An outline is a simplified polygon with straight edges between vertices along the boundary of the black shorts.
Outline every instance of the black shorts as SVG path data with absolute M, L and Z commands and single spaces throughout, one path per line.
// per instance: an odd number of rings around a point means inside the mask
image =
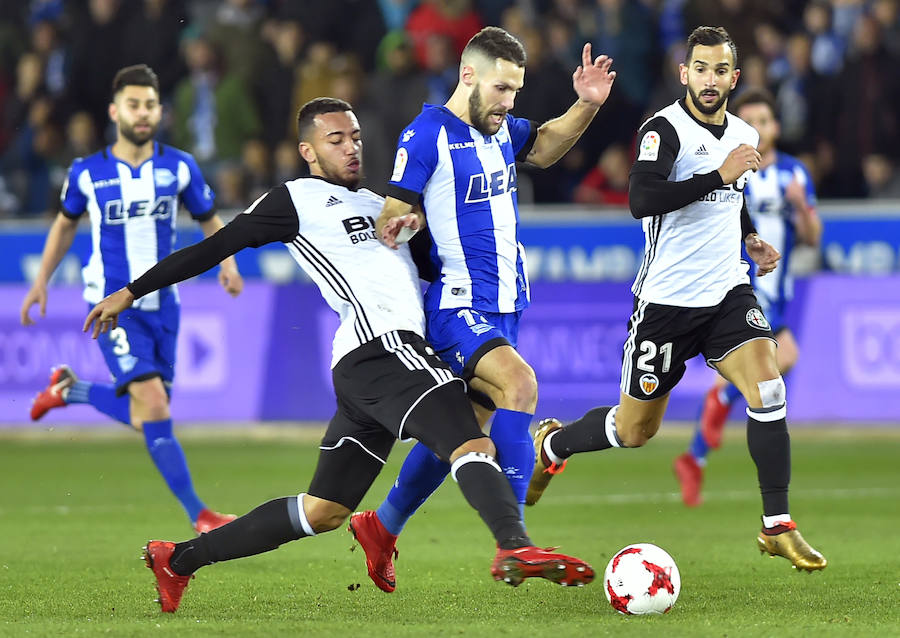
M 465 385 L 435 353 L 423 338 L 411 332 L 400 331 L 389 333 L 363 345 L 344 356 L 333 369 L 333 379 L 337 400 L 337 411 L 331 420 L 320 445 L 320 457 L 309 491 L 311 495 L 341 504 L 354 510 L 383 466 L 396 439 L 417 439 L 446 461 L 454 450 L 466 441 L 483 436 L 465 393 Z
M 629 333 L 624 347 L 621 386 L 622 393 L 639 400 L 650 400 L 662 397 L 672 390 L 684 374 L 686 361 L 701 352 L 711 367 L 741 345 L 755 339 L 776 340 L 750 285 L 743 284 L 733 288 L 717 306 L 697 308 L 678 307 L 645 302 L 635 298 L 633 313 L 629 321 Z

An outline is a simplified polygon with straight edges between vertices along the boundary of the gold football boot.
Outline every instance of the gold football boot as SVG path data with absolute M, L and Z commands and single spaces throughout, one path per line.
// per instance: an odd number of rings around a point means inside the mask
M 761 553 L 768 553 L 771 557 L 780 556 L 788 559 L 795 569 L 808 572 L 824 569 L 827 564 L 826 558 L 807 543 L 797 529 L 794 520 L 767 530 L 763 528 L 757 538 L 757 545 Z M 779 533 L 772 534 L 773 530 Z
M 525 504 L 532 505 L 537 503 L 553 476 L 564 471 L 566 461 L 559 465 L 551 462 L 548 466 L 544 461 L 545 456 L 542 452 L 544 441 L 549 434 L 562 428 L 562 424 L 556 418 L 548 418 L 539 422 L 538 428 L 534 435 L 534 446 L 536 457 L 535 466 L 528 487 Z

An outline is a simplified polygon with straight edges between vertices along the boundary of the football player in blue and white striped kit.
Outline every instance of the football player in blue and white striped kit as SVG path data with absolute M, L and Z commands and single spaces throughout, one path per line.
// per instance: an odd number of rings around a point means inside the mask
M 782 266 L 766 277 L 757 277 L 751 271 L 751 280 L 756 296 L 777 340 L 776 362 L 780 373 L 785 376 L 796 363 L 799 355 L 797 343 L 785 317 L 786 307 L 793 296 L 793 281 L 789 266 L 792 249 L 797 243 L 818 247 L 822 232 L 822 223 L 815 210 L 817 199 L 812 179 L 804 165 L 795 157 L 777 150 L 776 146 L 779 130 L 774 99 L 767 91 L 760 89 L 747 89 L 734 100 L 731 109 L 740 118 L 753 126 L 760 134 L 758 150 L 762 158 L 759 170 L 749 177 L 744 196 L 755 227 L 782 255 Z M 706 395 L 700 421 L 687 451 L 675 459 L 674 470 L 680 482 L 683 502 L 690 507 L 702 504 L 701 490 L 707 453 L 721 445 L 722 434 L 733 401 L 741 396 L 738 388 L 720 376 Z
M 529 429 L 537 401 L 537 384 L 534 372 L 516 350 L 519 320 L 530 299 L 524 249 L 519 242 L 516 161 L 525 161 L 543 168 L 553 165 L 574 145 L 608 97 L 616 75 L 607 56 L 592 59 L 590 43 L 584 46 L 581 65 L 573 73 L 573 86 L 578 99 L 566 113 L 541 125 L 509 114 L 524 82 L 526 56 L 522 43 L 501 28 L 487 27 L 473 37 L 462 52 L 458 85 L 445 105 L 425 105 L 420 115 L 401 133 L 385 204 L 377 223 L 378 235 L 393 248 L 427 222 L 428 260 L 435 277 L 425 294 L 427 338 L 444 361 L 467 382 L 479 422 L 483 426 L 494 412 L 490 433 L 501 465 L 522 508 L 535 456 Z M 362 512 L 351 517 L 351 525 L 375 568 L 377 585 L 394 581 L 392 558 L 396 537 L 412 514 L 442 482 L 450 467 L 422 445 L 416 445 L 407 457 L 392 490 L 377 512 Z
M 23 326 L 35 323 L 29 316 L 31 305 L 39 304 L 41 317 L 45 315 L 48 281 L 72 243 L 80 217 L 88 212 L 92 234 L 92 252 L 83 272 L 85 300 L 92 305 L 149 269 L 174 250 L 177 211 L 181 203 L 199 223 L 205 236 L 213 235 L 223 225 L 214 208 L 214 196 L 191 154 L 153 141 L 162 116 L 157 75 L 147 65 L 138 65 L 122 68 L 114 78 L 108 116 L 116 125 L 116 142 L 95 154 L 74 160 L 61 194 L 61 208 L 49 232 L 36 280 L 23 301 L 21 316 Z M 209 510 L 196 494 L 182 449 L 174 435 L 168 397 L 173 379 L 180 306 L 176 287 L 172 286 L 147 296 L 121 317 L 118 327 L 98 341 L 114 381 L 112 385 L 80 381 L 67 365 L 53 369 L 49 386 L 35 397 L 30 414 L 35 421 L 51 409 L 73 403 L 88 403 L 109 416 L 143 433 L 149 454 L 174 495 L 179 499 L 196 531 L 209 531 L 235 518 Z M 222 262 L 219 279 L 224 289 L 233 296 L 240 293 L 243 283 L 233 257 Z

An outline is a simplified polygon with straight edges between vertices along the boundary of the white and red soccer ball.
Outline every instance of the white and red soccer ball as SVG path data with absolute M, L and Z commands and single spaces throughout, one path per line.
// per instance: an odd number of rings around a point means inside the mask
M 620 613 L 628 615 L 661 614 L 668 612 L 677 600 L 680 591 L 681 583 L 679 571 L 673 559 L 666 551 L 655 545 L 647 543 L 640 543 L 630 545 L 615 553 L 606 567 L 603 586 L 608 600 L 614 609 Z

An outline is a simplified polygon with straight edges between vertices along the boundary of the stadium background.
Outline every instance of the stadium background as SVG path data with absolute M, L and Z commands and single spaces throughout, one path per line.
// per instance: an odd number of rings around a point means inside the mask
M 571 418 L 618 393 L 619 360 L 631 302 L 628 286 L 642 255 L 642 231 L 624 207 L 634 132 L 642 119 L 684 92 L 674 74 L 686 34 L 695 24 L 724 24 L 739 45 L 743 72 L 739 87 L 766 85 L 776 96 L 784 133 L 783 148 L 803 157 L 815 178 L 825 227 L 821 250 L 797 254 L 797 301 L 790 311 L 803 354 L 788 382 L 792 424 L 900 422 L 900 149 L 900 23 L 896 0 L 762 3 L 739 0 L 580 1 L 563 0 L 204 1 L 32 1 L 0 6 L 0 426 L 24 423 L 31 396 L 44 385 L 50 366 L 67 361 L 86 379 L 103 380 L 108 376 L 98 349 L 79 331 L 87 306 L 80 300 L 79 269 L 90 245 L 86 223 L 55 278 L 46 319 L 28 330 L 18 324 L 20 302 L 34 273 L 70 159 L 94 151 L 111 138 L 105 114 L 111 77 L 120 66 L 145 61 L 159 73 L 166 112 L 159 138 L 195 153 L 214 189 L 226 219 L 272 185 L 301 174 L 292 121 L 297 105 L 316 95 L 335 95 L 353 102 L 364 129 L 367 184 L 377 191 L 387 178 L 398 133 L 426 102 L 442 103 L 455 85 L 458 51 L 483 24 L 500 24 L 524 40 L 529 56 L 526 80 L 514 113 L 541 121 L 561 113 L 574 98 L 569 79 L 583 41 L 614 57 L 619 74 L 613 94 L 580 144 L 549 172 L 521 170 L 519 191 L 534 303 L 523 320 L 521 350 L 536 370 L 540 384 L 539 413 Z M 207 276 L 182 285 L 183 312 L 173 413 L 180 422 L 322 421 L 334 409 L 328 370 L 330 339 L 336 320 L 283 248 L 271 246 L 237 256 L 249 286 L 237 300 L 227 298 Z M 673 395 L 669 418 L 692 420 L 713 374 L 696 360 Z M 61 423 L 107 424 L 89 407 L 73 406 L 52 416 Z M 198 240 L 199 232 L 187 223 L 180 231 L 181 245 Z

